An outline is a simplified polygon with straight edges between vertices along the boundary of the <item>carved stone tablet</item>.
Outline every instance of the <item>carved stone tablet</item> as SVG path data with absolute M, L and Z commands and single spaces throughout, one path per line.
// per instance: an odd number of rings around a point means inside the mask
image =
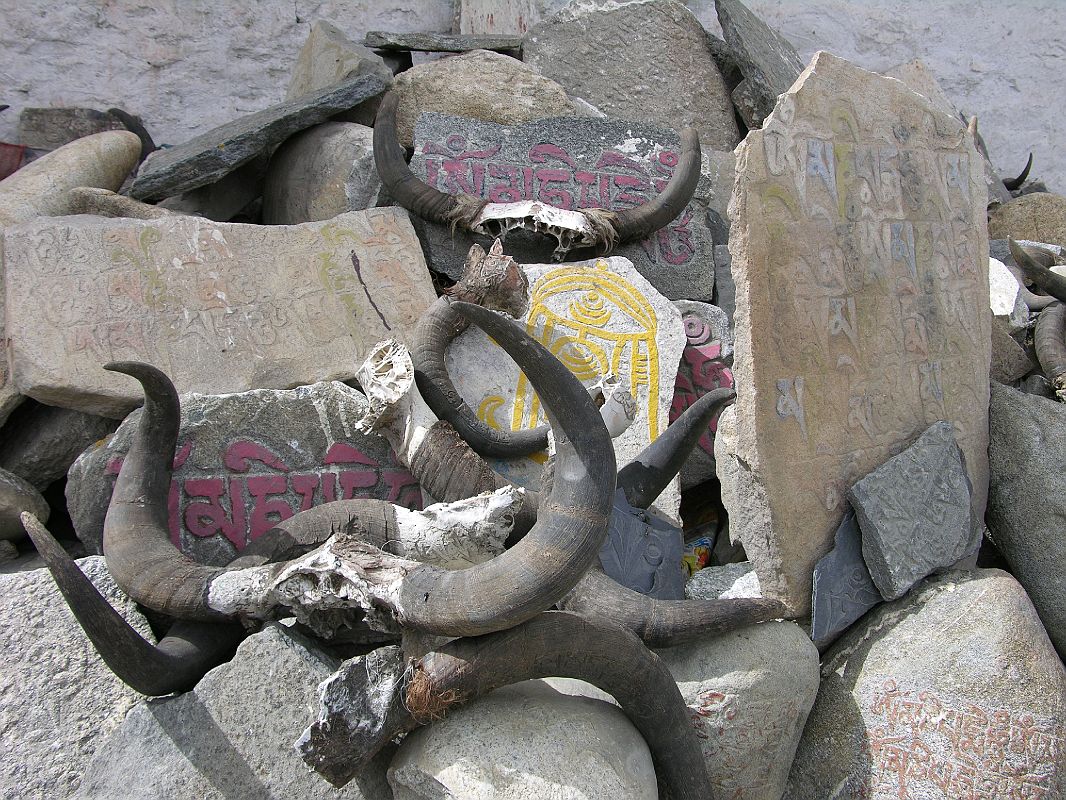
M 831 55 L 819 52 L 759 131 L 752 131 L 738 152 L 730 245 L 736 289 L 734 376 L 739 401 L 720 421 L 715 455 L 734 532 L 758 569 L 765 594 L 784 598 L 796 614 L 810 611 L 813 566 L 829 549 L 845 509 L 844 494 L 852 484 L 910 444 L 934 421 L 951 421 L 973 485 L 972 507 L 981 519 L 987 494 L 988 374 L 990 360 L 985 193 L 981 160 L 963 126 L 897 81 L 872 74 Z
M 297 226 L 264 226 L 216 223 L 189 216 L 142 220 L 71 217 L 35 220 L 5 229 L 3 241 L 13 373 L 19 390 L 43 403 L 109 416 L 122 416 L 142 400 L 135 380 L 100 369 L 107 361 L 142 360 L 165 370 L 180 391 L 216 394 L 259 388 L 287 388 L 320 380 L 352 378 L 368 347 L 384 337 L 406 335 L 435 297 L 416 236 L 403 209 L 379 208 Z
M 835 534 L 834 549 L 816 564 L 813 577 L 813 599 L 811 637 L 817 645 L 829 642 L 883 599 L 871 579 L 870 572 L 863 558 L 861 534 L 854 512 L 848 510 Z
M 681 530 L 642 509 L 633 508 L 627 501 L 623 489 L 618 489 L 615 494 L 613 510 L 609 523 L 607 536 L 599 552 L 599 561 L 607 575 L 626 588 L 654 598 L 666 600 L 685 600 L 685 582 L 682 569 L 683 540 Z

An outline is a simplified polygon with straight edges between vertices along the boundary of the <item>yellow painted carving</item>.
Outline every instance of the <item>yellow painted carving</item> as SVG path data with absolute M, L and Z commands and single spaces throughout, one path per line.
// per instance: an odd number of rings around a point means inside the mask
M 650 440 L 654 440 L 661 433 L 658 415 L 659 381 L 657 343 L 657 321 L 654 310 L 643 295 L 625 279 L 611 271 L 607 262 L 601 259 L 592 267 L 562 267 L 545 274 L 533 287 L 526 331 L 557 357 L 581 380 L 588 381 L 609 374 L 624 374 L 623 365 L 628 367 L 630 392 L 634 398 L 640 398 L 644 387 L 648 412 Z M 544 421 L 539 400 L 523 373 L 519 376 L 511 423 L 513 430 L 532 429 Z M 549 301 L 557 295 L 575 293 L 575 298 L 568 303 L 565 316 L 549 309 Z M 605 329 L 608 322 L 620 318 L 626 322 L 627 331 L 612 331 Z

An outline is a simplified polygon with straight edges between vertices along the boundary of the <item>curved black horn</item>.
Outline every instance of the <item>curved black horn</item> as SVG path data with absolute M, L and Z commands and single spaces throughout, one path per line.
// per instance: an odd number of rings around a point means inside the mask
M 392 198 L 405 208 L 426 220 L 447 225 L 453 224 L 465 206 L 471 220 L 485 203 L 481 200 L 464 196 L 453 196 L 430 187 L 411 172 L 397 137 L 396 117 L 400 96 L 397 91 L 390 91 L 380 104 L 373 129 L 373 150 L 377 170 L 383 186 Z
M 652 443 L 618 473 L 617 486 L 623 490 L 630 505 L 636 508 L 648 508 L 676 475 L 687 457 L 715 416 L 728 404 L 735 400 L 736 394 L 731 388 L 718 388 L 704 395 L 685 411 Z
M 208 670 L 228 660 L 246 634 L 241 625 L 178 621 L 156 646 L 147 641 L 110 605 L 67 553 L 33 515 L 24 512 L 22 519 L 30 538 L 49 569 L 56 584 L 74 615 L 104 662 L 123 682 L 142 694 L 154 696 L 190 690 Z
M 1032 282 L 1048 294 L 1060 301 L 1066 302 L 1066 278 L 1053 272 L 1046 266 L 1040 264 L 1027 250 L 1012 239 L 1007 239 L 1011 254 L 1018 266 Z
M 1024 183 L 1030 172 L 1033 162 L 1033 154 L 1030 153 L 1026 164 L 1022 172 L 1015 178 L 1002 181 L 1004 185 L 1010 192 L 1019 189 Z
M 459 636 L 476 635 L 511 627 L 550 607 L 572 588 L 594 560 L 604 539 L 615 486 L 616 468 L 614 452 L 605 424 L 587 391 L 569 370 L 519 326 L 477 305 L 455 302 L 452 307 L 491 336 L 518 363 L 539 395 L 556 437 L 555 472 L 551 492 L 543 497 L 536 524 L 520 542 L 491 561 L 471 568 L 450 572 L 428 567 L 412 571 L 402 582 L 400 601 L 405 625 L 424 631 Z
M 665 226 L 678 216 L 692 198 L 701 174 L 701 151 L 698 133 L 695 128 L 688 126 L 681 133 L 681 153 L 679 161 L 668 184 L 658 196 L 644 205 L 616 213 L 614 226 L 619 242 L 645 239 L 655 231 Z

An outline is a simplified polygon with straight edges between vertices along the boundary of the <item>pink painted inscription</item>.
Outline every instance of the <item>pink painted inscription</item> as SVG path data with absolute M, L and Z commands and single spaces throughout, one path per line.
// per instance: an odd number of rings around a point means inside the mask
M 713 337 L 713 332 L 707 323 L 694 314 L 687 314 L 683 318 L 687 339 L 675 381 L 674 394 L 668 419 L 672 424 L 683 412 L 705 394 L 718 388 L 729 388 L 733 386 L 733 374 L 721 358 L 721 343 Z M 717 428 L 717 418 L 714 419 L 699 440 L 699 447 L 713 458 L 713 435 Z

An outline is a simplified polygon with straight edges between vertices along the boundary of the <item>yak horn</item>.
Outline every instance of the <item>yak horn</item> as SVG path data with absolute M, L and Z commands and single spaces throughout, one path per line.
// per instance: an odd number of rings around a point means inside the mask
M 703 755 L 684 700 L 666 665 L 629 632 L 610 623 L 561 612 L 546 612 L 513 629 L 451 642 L 408 666 L 399 648 L 382 648 L 367 656 L 349 661 L 321 687 L 321 717 L 305 731 L 296 745 L 305 761 L 335 786 L 344 786 L 392 739 L 441 717 L 451 709 L 498 688 L 524 680 L 555 676 L 582 679 L 611 694 L 647 742 L 655 767 L 661 797 L 677 800 L 706 800 L 713 797 Z
M 1029 174 L 1033 163 L 1033 154 L 1030 153 L 1026 164 L 1022 172 L 1015 178 L 1002 181 L 1004 185 L 1010 192 L 1021 188 Z
M 70 609 L 103 660 L 116 676 L 136 691 L 145 695 L 155 696 L 190 690 L 208 670 L 228 660 L 246 633 L 240 624 L 225 624 L 177 621 L 157 646 L 146 640 L 112 607 L 42 524 L 31 514 L 23 512 L 22 521 L 35 547 L 45 562 Z
M 651 444 L 618 473 L 617 486 L 623 490 L 630 505 L 636 508 L 648 508 L 678 473 L 682 465 L 715 416 L 727 405 L 735 400 L 736 394 L 731 388 L 718 388 L 704 395 L 685 411 Z
M 1041 265 L 1027 250 L 1012 239 L 1007 239 L 1011 254 L 1018 266 L 1032 282 L 1048 294 L 1060 301 L 1066 302 L 1066 278 L 1052 271 L 1046 266 Z
M 1034 334 L 1034 345 L 1037 357 L 1045 376 L 1052 386 L 1059 398 L 1066 401 L 1066 305 L 1055 301 L 1041 312 L 1038 318 Z

